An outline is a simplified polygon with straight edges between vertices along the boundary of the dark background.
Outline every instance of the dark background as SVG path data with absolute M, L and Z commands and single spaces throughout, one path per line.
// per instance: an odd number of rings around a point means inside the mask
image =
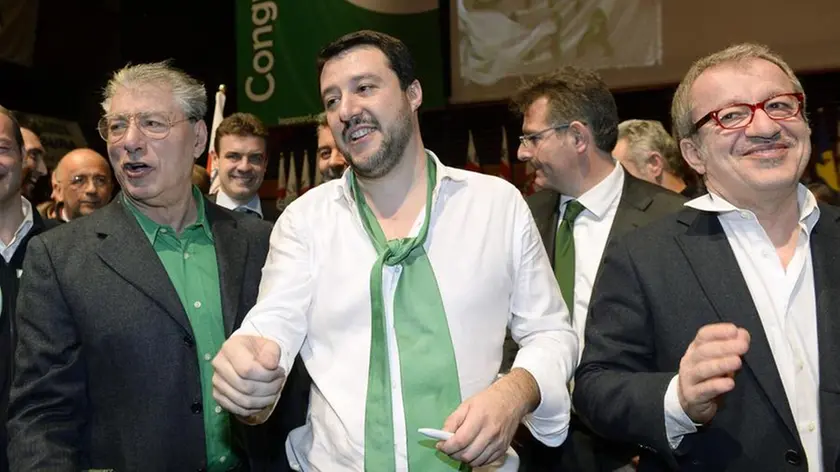
M 236 110 L 236 94 L 231 91 L 236 86 L 234 2 L 187 0 L 41 0 L 33 64 L 30 68 L 0 61 L 0 104 L 11 109 L 71 120 L 79 123 L 90 146 L 104 154 L 105 148 L 95 129 L 100 113 L 101 91 L 111 73 L 125 64 L 172 59 L 176 65 L 207 84 L 209 103 L 207 121 L 209 126 L 212 118 L 213 96 L 219 84 L 228 85 L 226 115 Z M 510 156 L 514 160 L 521 121 L 508 110 L 507 104 L 497 102 L 454 106 L 423 112 L 421 119 L 426 145 L 449 164 L 462 165 L 466 160 L 467 131 L 472 130 L 479 157 L 486 171 L 492 171 L 501 154 L 501 127 L 505 125 Z M 659 119 L 669 126 L 668 114 L 674 86 L 645 90 L 615 90 L 620 117 Z M 840 99 L 840 74 L 837 70 L 801 74 L 808 98 L 808 111 L 813 116 L 818 107 L 825 107 L 834 123 Z M 314 165 L 315 134 L 311 126 L 298 125 L 272 129 L 270 154 L 274 160 L 282 152 L 295 151 L 299 173 L 303 149 L 309 150 L 310 166 Z M 448 0 L 441 1 L 442 22 L 448 22 Z M 515 183 L 522 184 L 523 166 L 515 165 Z M 267 180 L 276 179 L 276 164 L 269 164 Z M 836 123 L 831 124 L 830 141 L 836 141 Z

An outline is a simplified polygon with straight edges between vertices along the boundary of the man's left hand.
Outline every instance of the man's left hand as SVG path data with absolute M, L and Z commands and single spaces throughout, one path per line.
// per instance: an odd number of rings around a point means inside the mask
M 539 389 L 533 377 L 525 369 L 517 368 L 483 391 L 463 402 L 446 420 L 442 429 L 455 434 L 449 439 L 438 443 L 437 448 L 454 459 L 468 464 L 473 467 L 481 467 L 492 463 L 504 456 L 523 417 L 534 409 L 540 402 Z

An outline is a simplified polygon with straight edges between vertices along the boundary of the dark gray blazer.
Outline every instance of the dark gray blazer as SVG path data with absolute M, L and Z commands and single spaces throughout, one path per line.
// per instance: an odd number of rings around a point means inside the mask
M 606 442 L 594 436 L 573 418 L 570 435 L 561 448 L 549 448 L 535 441 L 523 427 L 517 434 L 515 446 L 521 457 L 522 470 L 536 471 L 571 470 L 582 472 L 611 471 L 628 463 L 635 450 L 628 445 Z M 624 171 L 624 184 L 615 217 L 608 236 L 606 247 L 631 231 L 679 211 L 687 199 L 683 196 L 636 178 Z M 559 219 L 560 194 L 549 190 L 543 190 L 529 197 L 528 202 L 553 268 L 555 262 L 554 257 L 555 242 Z M 518 348 L 508 336 L 505 345 L 505 361 L 511 364 Z M 595 281 L 600 278 L 602 263 Z
M 117 199 L 101 210 L 33 238 L 29 243 L 14 324 L 16 332 L 15 367 L 9 409 L 9 467 L 16 472 L 94 469 L 174 471 L 203 470 L 206 461 L 199 372 L 195 342 L 188 318 L 164 268 L 132 214 Z M 215 237 L 225 334 L 230 335 L 256 301 L 261 274 L 268 250 L 271 226 L 263 221 L 239 215 L 207 202 L 205 211 Z M 232 433 L 237 451 L 251 470 L 265 470 L 273 460 L 282 463 L 282 439 L 266 440 L 268 427 L 247 428 L 233 419 Z
M 277 208 L 275 203 L 270 204 L 266 204 L 265 200 L 261 200 L 261 207 L 263 214 L 263 220 L 273 224 L 277 221 L 281 212 Z M 216 194 L 206 196 L 209 200 L 215 203 L 216 201 Z
M 626 236 L 607 251 L 600 279 L 594 290 L 586 328 L 586 347 L 577 373 L 573 401 L 578 413 L 600 434 L 614 439 L 643 445 L 639 471 L 685 470 L 690 471 L 791 471 L 808 469 L 796 426 L 760 318 L 717 215 L 687 208 L 676 215 Z M 671 451 L 665 434 L 663 400 L 669 381 L 678 372 L 680 360 L 702 325 L 729 321 L 751 333 L 751 344 L 742 369 L 735 378 L 735 389 L 723 397 L 723 402 L 711 423 L 684 438 L 676 453 Z M 816 293 L 820 380 L 819 393 L 824 470 L 840 471 L 840 280 L 840 209 L 820 204 L 821 218 L 810 235 Z
M 636 178 L 624 170 L 624 184 L 618 207 L 608 238 L 606 248 L 613 241 L 634 229 L 644 226 L 665 216 L 679 211 L 687 199 L 679 194 Z M 549 190 L 542 190 L 529 197 L 528 203 L 534 217 L 553 268 L 554 265 L 554 249 L 559 216 L 560 194 Z

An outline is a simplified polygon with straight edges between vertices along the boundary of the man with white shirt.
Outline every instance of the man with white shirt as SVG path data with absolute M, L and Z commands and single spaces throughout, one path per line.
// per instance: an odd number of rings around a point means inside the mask
M 424 149 L 417 115 L 423 96 L 410 53 L 401 41 L 378 32 L 362 31 L 346 35 L 324 48 L 319 56 L 320 90 L 330 128 L 353 171 L 307 192 L 284 211 L 274 229 L 257 304 L 215 359 L 215 397 L 223 407 L 251 422 L 261 422 L 269 414 L 293 358 L 299 352 L 312 378 L 313 387 L 307 424 L 291 433 L 286 446 L 292 466 L 298 470 L 435 472 L 488 465 L 503 458 L 518 425 L 523 421 L 540 440 L 555 446 L 565 440 L 570 407 L 565 386 L 576 364 L 578 346 L 537 230 L 524 200 L 516 189 L 503 180 L 444 166 L 432 152 Z M 507 326 L 521 347 L 510 373 L 496 380 Z M 418 434 L 418 428 L 435 428 L 455 433 L 450 439 L 438 442 Z
M 22 264 L 25 255 L 26 245 L 31 237 L 44 230 L 44 223 L 29 201 L 21 195 L 23 165 L 25 160 L 24 141 L 21 129 L 12 114 L 0 105 L 0 257 L 0 318 L 0 472 L 9 471 L 6 453 L 7 438 L 6 429 L 6 419 L 11 369 L 12 337 L 11 323 L 14 316 Z
M 217 167 L 220 186 L 218 193 L 208 197 L 220 206 L 273 222 L 277 217 L 276 211 L 262 206 L 258 192 L 263 182 L 267 165 L 267 147 L 268 131 L 260 120 L 256 116 L 246 113 L 234 113 L 223 120 L 216 130 L 214 151 L 211 149 L 209 158 L 214 160 Z
M 573 326 L 583 347 L 583 335 L 592 288 L 598 278 L 605 246 L 631 230 L 679 210 L 685 198 L 627 174 L 611 154 L 618 136 L 618 114 L 614 99 L 606 85 L 595 72 L 574 67 L 564 67 L 552 73 L 544 75 L 523 86 L 513 98 L 514 105 L 524 115 L 518 157 L 535 168 L 535 183 L 544 189 L 529 197 L 528 201 L 565 301 L 570 308 Z M 523 433 L 517 436 L 524 463 L 534 470 L 613 471 L 626 466 L 634 454 L 634 448 L 602 441 L 572 414 L 570 437 L 562 448 L 550 450 L 538 445 Z
M 840 295 L 840 268 L 837 249 L 840 238 L 839 209 L 818 204 L 812 194 L 798 182 L 808 162 L 811 149 L 803 88 L 788 64 L 764 46 L 741 43 L 696 61 L 678 88 L 671 108 L 675 134 L 685 159 L 704 179 L 709 193 L 687 203 L 684 211 L 625 237 L 607 252 L 601 277 L 595 289 L 586 330 L 586 343 L 573 397 L 577 411 L 598 432 L 614 439 L 643 445 L 639 470 L 746 471 L 838 470 L 840 453 Z

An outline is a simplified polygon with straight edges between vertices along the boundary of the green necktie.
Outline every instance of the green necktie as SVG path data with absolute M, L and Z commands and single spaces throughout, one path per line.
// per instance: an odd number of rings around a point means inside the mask
M 575 256 L 575 251 L 573 233 L 574 221 L 585 208 L 581 203 L 576 200 L 570 200 L 567 204 L 556 234 L 555 249 L 555 264 L 554 269 L 556 278 L 571 318 L 573 317 L 574 305 Z
M 427 192 L 424 222 L 417 237 L 387 241 L 359 186 L 354 173 L 350 172 L 350 181 L 365 229 L 379 255 L 370 273 L 371 320 L 371 339 L 367 393 L 365 409 L 365 472 L 388 472 L 396 469 L 390 374 L 382 280 L 384 265 L 402 267 L 394 296 L 393 313 L 400 365 L 402 401 L 404 409 L 409 470 L 413 472 L 464 470 L 461 464 L 435 449 L 436 440 L 429 439 L 419 433 L 418 428 L 441 428 L 445 420 L 461 403 L 458 371 L 446 316 L 436 278 L 423 246 L 427 237 L 431 217 L 432 197 L 436 180 L 435 163 L 430 157 L 427 162 Z

